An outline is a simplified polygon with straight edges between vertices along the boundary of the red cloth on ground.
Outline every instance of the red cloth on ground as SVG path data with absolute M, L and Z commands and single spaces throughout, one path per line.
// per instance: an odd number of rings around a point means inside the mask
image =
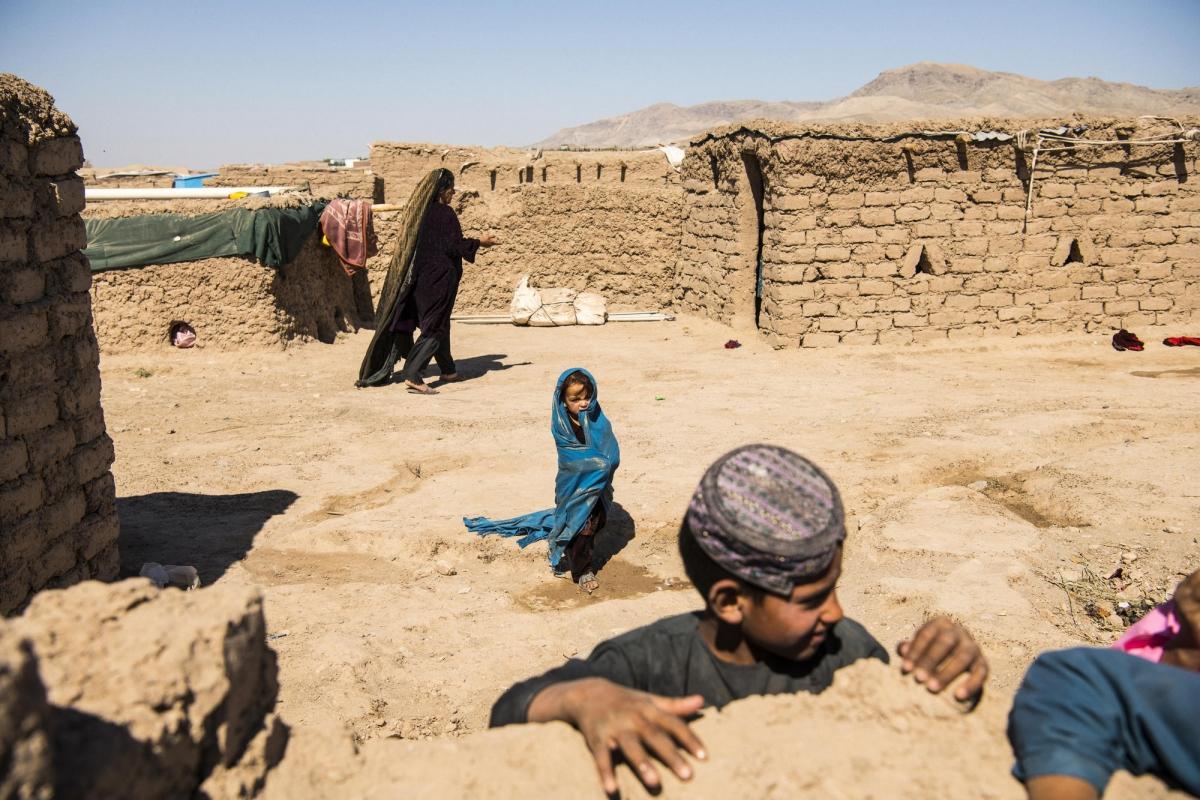
M 1169 337 L 1163 340 L 1163 344 L 1167 346 L 1174 347 L 1189 345 L 1194 346 L 1200 346 L 1200 337 L 1194 337 L 1182 336 L 1180 337 Z

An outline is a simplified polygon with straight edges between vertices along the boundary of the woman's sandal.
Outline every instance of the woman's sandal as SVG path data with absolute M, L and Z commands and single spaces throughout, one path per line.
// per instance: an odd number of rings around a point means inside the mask
M 439 376 L 438 381 L 441 383 L 451 383 L 463 381 L 464 377 L 458 373 L 451 373 L 449 374 L 444 374 Z
M 407 392 L 419 395 L 435 395 L 439 393 L 431 387 L 424 383 L 418 384 L 414 384 L 406 381 L 405 383 Z
M 578 585 L 581 590 L 590 595 L 600 587 L 597 578 L 594 572 L 589 571 L 581 575 L 578 581 Z

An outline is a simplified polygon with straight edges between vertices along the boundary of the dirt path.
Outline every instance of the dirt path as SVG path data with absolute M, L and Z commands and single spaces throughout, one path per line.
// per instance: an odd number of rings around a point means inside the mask
M 352 384 L 368 334 L 276 352 L 217 353 L 200 350 L 103 358 L 103 406 L 114 439 L 124 570 L 134 575 L 143 561 L 195 564 L 204 580 L 259 584 L 265 589 L 269 623 L 280 658 L 281 712 L 293 729 L 347 730 L 358 740 L 456 735 L 485 727 L 489 705 L 504 687 L 618 632 L 698 605 L 674 552 L 678 520 L 696 480 L 709 461 L 735 445 L 762 439 L 812 456 L 838 480 L 853 518 L 841 598 L 848 611 L 891 645 L 932 612 L 950 612 L 970 625 L 993 657 L 996 689 L 1010 691 L 1037 650 L 1113 639 L 1114 628 L 1094 618 L 1132 612 L 1118 605 L 1159 599 L 1186 571 L 1200 565 L 1200 491 L 1193 477 L 1200 436 L 1200 349 L 1149 346 L 1145 353 L 1116 353 L 1102 336 L 977 341 L 918 347 L 775 351 L 757 343 L 725 351 L 730 330 L 704 321 L 683 320 L 589 328 L 532 329 L 456 325 L 455 343 L 462 370 L 482 374 L 431 397 L 410 396 L 397 387 L 357 391 Z M 511 516 L 551 505 L 555 458 L 548 428 L 550 394 L 559 371 L 579 364 L 593 371 L 623 453 L 607 547 L 615 550 L 591 599 L 548 574 L 543 545 L 520 552 L 511 541 L 474 538 L 461 525 L 463 515 Z M 1104 580 L 1120 564 L 1129 586 Z

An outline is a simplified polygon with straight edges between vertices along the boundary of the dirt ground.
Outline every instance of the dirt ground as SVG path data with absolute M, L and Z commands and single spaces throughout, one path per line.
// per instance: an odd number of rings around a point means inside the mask
M 1200 492 L 1193 475 L 1200 447 L 1200 349 L 1161 347 L 1159 338 L 1196 331 L 1138 331 L 1149 344 L 1143 353 L 1115 352 L 1104 335 L 1001 339 L 895 348 L 885 346 L 776 351 L 744 334 L 741 349 L 723 349 L 730 328 L 683 317 L 676 322 L 610 324 L 600 328 L 526 329 L 455 324 L 454 339 L 461 370 L 475 377 L 426 398 L 396 386 L 358 391 L 352 384 L 370 332 L 280 351 L 170 351 L 102 357 L 103 403 L 115 447 L 123 574 L 136 574 L 143 561 L 196 565 L 204 583 L 227 582 L 263 586 L 272 646 L 280 653 L 280 712 L 294 733 L 320 731 L 368 748 L 370 740 L 456 737 L 484 729 L 492 700 L 512 682 L 561 662 L 614 634 L 699 605 L 677 559 L 675 538 L 681 513 L 703 468 L 726 449 L 755 440 L 779 443 L 812 457 L 840 483 L 851 522 L 840 595 L 845 609 L 891 647 L 933 612 L 950 613 L 970 626 L 991 657 L 996 696 L 1010 694 L 1033 655 L 1046 648 L 1112 641 L 1118 628 L 1200 564 Z M 520 552 L 513 541 L 470 535 L 462 516 L 507 517 L 552 505 L 555 456 L 547 419 L 555 377 L 571 365 L 590 368 L 622 449 L 598 592 L 590 598 L 551 576 L 541 544 Z

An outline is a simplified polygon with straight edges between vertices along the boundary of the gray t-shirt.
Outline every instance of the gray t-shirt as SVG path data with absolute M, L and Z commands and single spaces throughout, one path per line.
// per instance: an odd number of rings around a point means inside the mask
M 702 694 L 706 706 L 721 707 L 732 701 L 754 695 L 806 692 L 818 693 L 830 685 L 836 670 L 865 657 L 888 661 L 888 652 L 858 622 L 844 618 L 833 627 L 816 656 L 801 663 L 774 658 L 751 665 L 730 664 L 715 657 L 699 634 L 699 611 L 663 619 L 599 644 L 586 660 L 571 659 L 564 665 L 517 684 L 504 693 L 492 708 L 490 725 L 494 727 L 527 722 L 527 710 L 534 697 L 549 685 L 589 677 L 603 677 L 620 685 L 668 697 Z

